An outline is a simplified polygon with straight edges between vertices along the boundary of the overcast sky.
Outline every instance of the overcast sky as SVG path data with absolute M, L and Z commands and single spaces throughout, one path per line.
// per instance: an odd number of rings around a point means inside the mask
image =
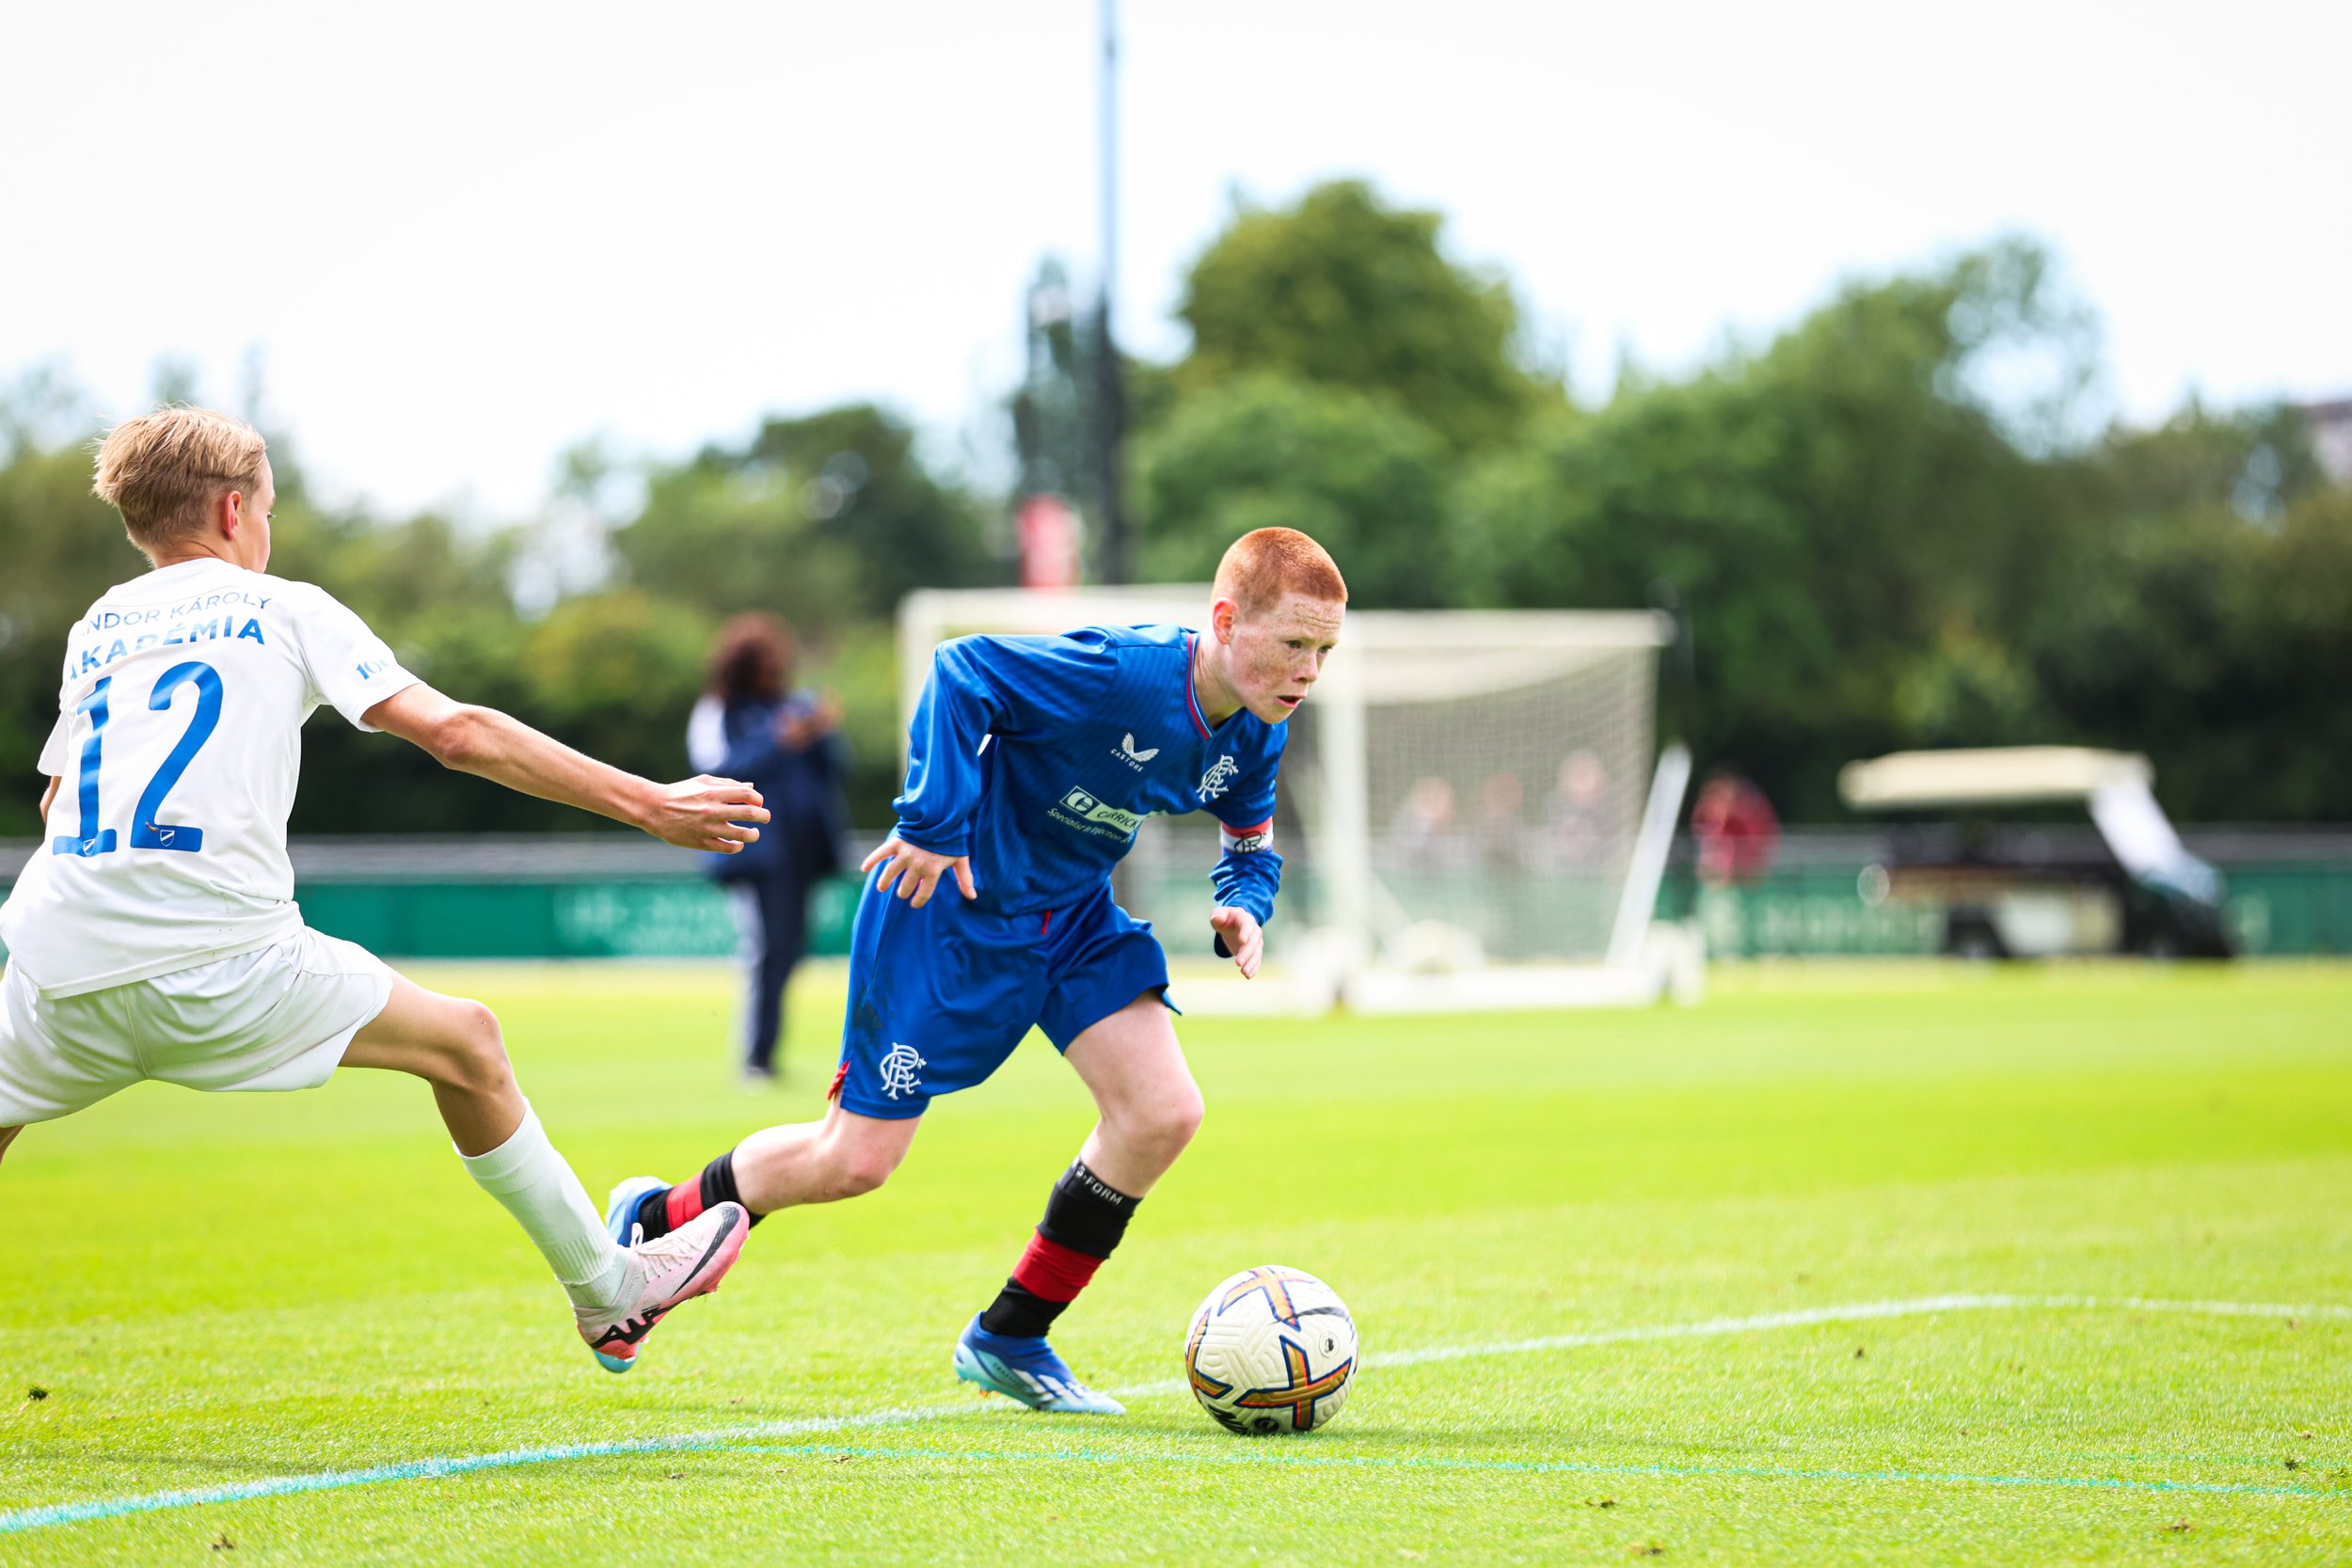
M 237 406 L 249 354 L 263 365 L 264 407 L 331 496 L 396 510 L 440 502 L 496 518 L 533 510 L 562 448 L 601 431 L 625 452 L 668 454 L 749 432 L 759 415 L 873 397 L 910 412 L 946 457 L 999 440 L 989 411 L 1019 372 L 1021 294 L 1042 253 L 1060 252 L 1088 278 L 1097 259 L 1092 0 L 946 5 L 410 3 L 397 8 L 124 2 L 0 9 L 0 146 L 7 148 L 0 383 L 51 362 L 119 416 L 141 406 L 161 356 L 192 361 L 206 399 Z M 2352 209 L 2342 189 L 2352 8 L 2342 4 L 1897 6 L 1788 0 L 1767 6 L 1300 3 L 1125 5 L 1120 333 L 1134 351 L 1177 354 L 1176 280 L 1241 193 L 1280 203 L 1322 177 L 1368 175 L 1396 200 L 1442 208 L 1455 256 L 1507 270 L 1586 397 L 1605 391 L 1621 349 L 1667 371 L 1785 323 L 1847 276 L 1919 263 L 2010 227 L 2044 235 L 2106 322 L 2113 399 L 2128 416 L 2156 418 L 2195 387 L 2216 401 L 2352 394 Z

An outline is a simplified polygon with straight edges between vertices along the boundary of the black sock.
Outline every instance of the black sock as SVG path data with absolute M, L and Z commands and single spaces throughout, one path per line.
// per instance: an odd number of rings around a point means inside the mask
M 642 1227 L 644 1238 L 649 1240 L 668 1233 L 675 1225 L 682 1225 L 721 1202 L 740 1202 L 734 1169 L 733 1149 L 711 1161 L 700 1174 L 688 1204 L 673 1204 L 672 1196 L 678 1187 L 666 1187 L 649 1192 L 638 1201 L 634 1216 L 636 1224 Z M 749 1223 L 755 1227 L 764 1215 L 752 1212 Z
M 1118 1245 L 1139 1199 L 1113 1189 L 1093 1174 L 1081 1160 L 1075 1161 L 1053 1187 L 1043 1218 L 1011 1277 L 979 1320 L 988 1332 L 1017 1337 L 1041 1337 Z

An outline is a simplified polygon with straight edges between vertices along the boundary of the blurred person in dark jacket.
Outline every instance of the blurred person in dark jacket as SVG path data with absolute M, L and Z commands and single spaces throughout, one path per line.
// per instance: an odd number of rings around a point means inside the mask
M 836 842 L 846 826 L 841 784 L 849 765 L 836 697 L 792 688 L 796 644 L 789 628 L 773 616 L 748 612 L 724 624 L 713 650 L 704 690 L 690 717 L 686 749 L 695 768 L 746 781 L 760 791 L 772 816 L 769 826 L 744 854 L 707 856 L 706 872 L 726 888 L 739 933 L 747 990 L 744 1017 L 744 1075 L 750 1084 L 774 1079 L 785 990 L 805 948 L 810 895 L 818 883 L 839 869 Z

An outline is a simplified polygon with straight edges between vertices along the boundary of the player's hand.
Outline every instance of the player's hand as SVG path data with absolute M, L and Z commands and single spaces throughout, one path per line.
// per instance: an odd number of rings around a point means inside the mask
M 939 883 L 951 871 L 964 899 L 977 896 L 968 855 L 947 857 L 903 842 L 894 833 L 866 858 L 860 867 L 861 874 L 883 867 L 874 885 L 878 892 L 889 892 L 897 882 L 896 896 L 909 900 L 912 908 L 921 908 L 929 902 Z
M 787 708 L 778 718 L 773 733 L 778 743 L 794 752 L 804 751 L 837 729 L 842 716 L 842 706 L 837 695 L 828 689 L 806 706 L 794 705 Z
M 749 784 L 706 775 L 657 787 L 651 803 L 639 826 L 655 837 L 678 847 L 736 853 L 760 837 L 756 825 L 771 819 L 759 792 Z
M 1257 919 L 1247 911 L 1236 907 L 1217 907 L 1211 911 L 1210 923 L 1245 978 L 1254 978 L 1261 962 L 1263 947 L 1262 928 Z

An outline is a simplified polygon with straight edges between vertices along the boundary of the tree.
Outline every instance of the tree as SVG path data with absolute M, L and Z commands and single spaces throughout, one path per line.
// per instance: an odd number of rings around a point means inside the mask
M 1301 529 L 1322 542 L 1343 564 L 1354 602 L 1361 606 L 1430 607 L 1449 602 L 1444 517 L 1445 451 L 1438 436 L 1389 403 L 1262 373 L 1184 397 L 1171 415 L 1137 447 L 1136 467 L 1145 580 L 1207 581 L 1231 540 L 1258 526 Z
M 1639 607 L 1664 584 L 1693 611 L 1697 686 L 1673 715 L 1705 759 L 1735 759 L 1797 815 L 1836 816 L 1835 771 L 1842 761 L 1899 745 L 2057 738 L 2031 665 L 2011 645 L 2022 616 L 2077 573 L 2084 539 L 2068 522 L 2090 495 L 2078 461 L 2023 452 L 2010 434 L 2009 414 L 1979 391 L 1981 356 L 2038 349 L 2057 360 L 2073 352 L 2074 315 L 2034 258 L 2002 248 L 1963 258 L 1934 275 L 1853 285 L 1756 355 L 1733 354 L 1684 383 L 1629 384 L 1603 410 L 1543 420 L 1529 440 L 1472 467 L 1454 499 L 1456 559 L 1473 602 L 1515 606 Z
M 1455 451 L 1490 447 L 1511 436 L 1529 412 L 1565 397 L 1529 373 L 1515 357 L 1519 314 L 1506 283 L 1459 268 L 1439 250 L 1440 214 L 1390 208 L 1362 182 L 1341 182 L 1314 187 L 1287 212 L 1243 207 L 1191 267 L 1177 312 L 1192 330 L 1193 349 L 1174 371 L 1179 391 L 1202 392 L 1241 375 L 1264 372 L 1382 399 L 1423 423 Z
M 2342 766 L 2352 746 L 2352 491 L 2328 488 L 2293 412 L 2271 408 L 2218 417 L 2194 405 L 2160 429 L 2118 433 L 2098 455 L 2099 503 L 2081 524 L 2097 534 L 2092 564 L 2026 626 L 2024 642 L 2039 683 L 2074 737 L 2151 753 L 2165 797 L 2178 814 L 2201 820 L 2341 820 L 2352 816 L 2352 779 Z
M 0 474 L 0 557 L 8 566 L 0 578 L 0 836 L 29 836 L 38 831 L 39 753 L 56 720 L 64 643 L 70 624 L 109 585 L 136 577 L 146 566 L 126 539 L 119 515 L 90 494 L 90 454 L 76 443 L 46 448 L 16 444 Z
M 522 650 L 521 666 L 548 728 L 593 755 L 650 776 L 674 777 L 686 772 L 683 738 L 687 715 L 694 701 L 716 624 L 707 612 L 628 588 L 565 600 L 532 629 Z
M 933 476 L 920 461 L 911 428 L 883 410 L 859 404 L 793 420 L 771 420 L 742 449 L 709 447 L 689 463 L 654 471 L 643 513 L 614 534 L 614 546 L 634 586 L 723 613 L 757 608 L 818 628 L 893 612 L 899 598 L 916 587 L 966 585 L 998 579 L 1002 570 L 986 548 L 977 504 L 961 490 Z

